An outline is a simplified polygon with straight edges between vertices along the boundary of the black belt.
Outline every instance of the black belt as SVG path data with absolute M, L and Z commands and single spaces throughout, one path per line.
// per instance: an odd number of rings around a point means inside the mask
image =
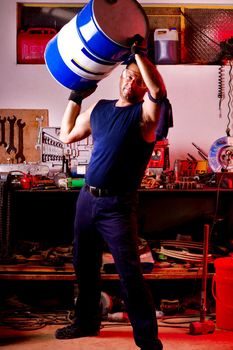
M 107 189 L 103 189 L 88 185 L 87 183 L 85 186 L 86 190 L 96 197 L 100 197 L 115 196 L 119 195 L 124 193 L 125 192 L 118 193 L 121 191 L 116 191 Z

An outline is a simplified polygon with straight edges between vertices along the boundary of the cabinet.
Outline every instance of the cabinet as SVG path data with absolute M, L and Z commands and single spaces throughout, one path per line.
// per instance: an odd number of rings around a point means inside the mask
M 180 63 L 185 64 L 219 64 L 225 59 L 232 59 L 233 16 L 233 6 L 221 5 L 182 5 L 160 4 L 146 5 L 142 4 L 149 21 L 150 34 L 148 40 L 148 48 L 149 56 L 154 62 L 154 30 L 160 28 L 176 28 L 179 34 Z M 18 36 L 21 31 L 26 31 L 30 28 L 51 28 L 57 32 L 78 13 L 85 4 L 68 4 L 56 3 L 50 4 L 32 3 L 17 3 L 17 24 Z
M 194 241 L 203 241 L 203 224 L 206 218 L 215 214 L 222 215 L 224 219 L 218 232 L 217 240 L 223 244 L 232 240 L 233 233 L 233 190 L 218 189 L 195 190 L 139 190 L 139 227 L 140 236 L 150 241 L 163 239 L 175 239 L 177 234 L 191 235 Z M 47 190 L 42 191 L 36 190 L 12 190 L 10 198 L 10 207 L 7 220 L 11 222 L 9 235 L 11 255 L 17 250 L 20 242 L 29 242 L 42 243 L 44 250 L 60 245 L 72 245 L 73 229 L 73 221 L 76 200 L 79 190 Z M 75 279 L 71 262 L 60 266 L 46 266 L 30 259 L 17 264 L 12 263 L 0 264 L 0 280 L 71 280 Z M 146 273 L 145 278 L 150 280 L 155 279 L 182 279 L 201 278 L 201 270 L 167 269 L 156 268 L 150 273 Z M 103 280 L 117 280 L 119 275 L 102 273 Z

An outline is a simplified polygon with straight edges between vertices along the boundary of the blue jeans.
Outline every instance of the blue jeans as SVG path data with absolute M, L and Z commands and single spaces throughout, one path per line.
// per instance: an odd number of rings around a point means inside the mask
M 134 338 L 137 345 L 144 350 L 159 350 L 163 348 L 158 337 L 158 329 L 153 298 L 143 277 L 138 251 L 137 230 L 137 193 L 131 193 L 119 196 L 101 197 L 96 197 L 89 193 L 85 186 L 81 190 L 77 201 L 74 228 L 74 266 L 79 288 L 79 295 L 75 306 L 76 322 L 81 328 L 94 330 L 100 328 L 101 316 L 99 307 L 101 288 L 101 278 L 100 271 L 102 263 L 103 243 L 104 241 L 107 245 L 114 259 L 115 265 L 120 278 L 124 303 L 133 329 Z

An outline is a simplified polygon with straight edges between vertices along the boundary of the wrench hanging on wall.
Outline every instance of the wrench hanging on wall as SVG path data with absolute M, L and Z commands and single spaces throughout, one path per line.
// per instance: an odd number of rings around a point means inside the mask
M 9 142 L 6 148 L 6 150 L 10 155 L 12 151 L 13 152 L 15 153 L 17 150 L 14 144 L 14 126 L 17 118 L 14 116 L 12 117 L 8 116 L 7 119 L 10 125 Z
M 35 147 L 37 150 L 41 149 L 42 141 L 42 123 L 44 118 L 42 117 L 44 116 L 38 116 L 40 117 L 36 117 L 36 121 L 38 122 L 38 128 L 37 141 L 35 145 Z
M 17 163 L 23 163 L 25 161 L 25 157 L 23 153 L 24 144 L 23 139 L 23 128 L 24 128 L 26 124 L 24 121 L 22 124 L 22 119 L 18 119 L 17 121 L 18 131 L 18 151 L 15 156 L 15 158 L 17 161 Z
M 0 116 L 1 133 L 1 138 L 0 145 L 3 145 L 5 148 L 7 145 L 7 143 L 5 139 L 5 129 L 6 117 L 1 118 Z

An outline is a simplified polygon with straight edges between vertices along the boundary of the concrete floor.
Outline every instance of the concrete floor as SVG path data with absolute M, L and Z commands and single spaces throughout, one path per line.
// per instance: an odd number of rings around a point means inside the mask
M 132 328 L 128 325 L 117 325 L 113 323 L 106 323 L 101 331 L 100 336 L 96 337 L 88 337 L 79 339 L 65 340 L 59 340 L 55 339 L 54 334 L 55 330 L 61 326 L 49 325 L 37 330 L 29 331 L 20 331 L 4 327 L 0 327 L 0 345 L 1 349 L 10 350 L 69 350 L 136 350 L 138 349 L 134 342 L 132 334 Z M 160 338 L 164 346 L 164 350 L 233 350 L 233 331 L 215 330 L 213 334 L 203 335 L 189 335 L 189 327 L 176 327 L 164 326 L 159 325 Z

